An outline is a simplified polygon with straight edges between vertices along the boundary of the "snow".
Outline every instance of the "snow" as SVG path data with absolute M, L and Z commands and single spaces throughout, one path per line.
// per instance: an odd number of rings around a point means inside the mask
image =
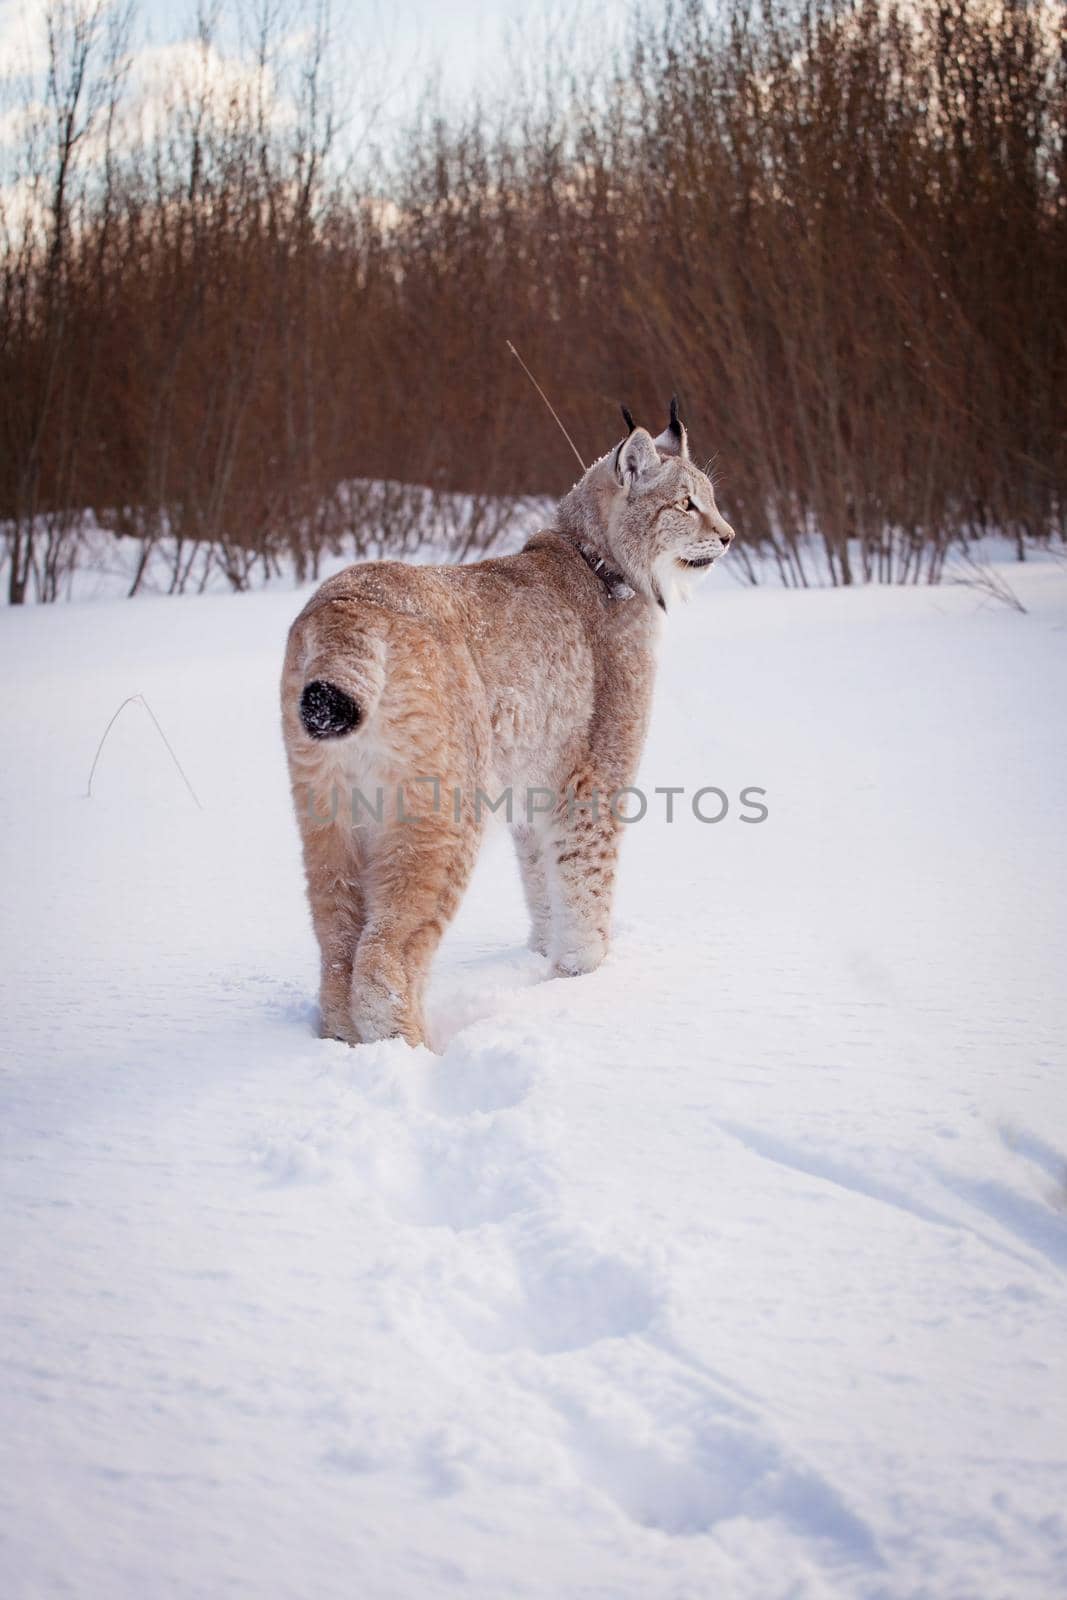
M 275 689 L 294 592 L 35 608 L 3 619 L 4 942 L 0 1455 L 0 1558 L 7 1600 L 58 1596 L 406 1600 L 451 1596 L 799 1600 L 1043 1600 L 1067 1588 L 1067 1140 L 1064 1029 L 1067 570 L 1048 561 L 1010 570 L 1025 616 L 963 588 L 790 592 L 732 587 L 718 571 L 668 624 L 642 787 L 684 786 L 670 825 L 661 799 L 627 832 L 612 956 L 590 977 L 550 981 L 532 953 L 506 835 L 495 834 L 435 967 L 429 1008 L 438 1055 L 393 1042 L 354 1050 L 313 1037 L 316 972 L 278 726 Z M 128 706 L 110 733 L 87 801 L 84 785 L 100 733 L 121 699 L 143 692 L 205 806 L 197 811 L 143 707 Z M 732 802 L 721 824 L 697 822 L 689 797 L 715 784 Z M 766 789 L 767 821 L 742 822 L 745 786 Z
M 484 553 L 501 554 L 518 549 L 551 518 L 555 504 L 547 497 L 525 496 L 496 501 L 487 515 L 484 500 L 394 480 L 355 480 L 339 485 L 333 500 L 322 508 L 323 519 L 336 526 L 335 548 L 318 550 L 318 577 L 320 581 L 357 560 L 386 557 L 426 564 L 447 563 L 472 546 L 464 559 L 477 560 Z M 220 543 L 178 541 L 167 533 L 149 540 L 113 531 L 117 513 L 106 515 L 103 524 L 91 510 L 84 510 L 75 517 L 66 539 L 56 596 L 60 601 L 95 602 L 126 598 L 137 581 L 137 596 L 224 594 L 278 586 L 289 591 L 298 580 L 293 557 L 282 549 L 267 558 L 233 544 L 229 552 L 233 578 L 227 574 L 225 553 Z M 7 595 L 10 574 L 9 523 L 0 522 L 0 594 Z M 26 604 L 40 602 L 40 574 L 35 572 L 27 588 Z M 49 534 L 47 518 L 37 523 L 38 549 L 47 546 Z M 358 549 L 353 534 L 342 529 L 359 529 Z M 471 541 L 472 530 L 480 532 L 480 540 Z

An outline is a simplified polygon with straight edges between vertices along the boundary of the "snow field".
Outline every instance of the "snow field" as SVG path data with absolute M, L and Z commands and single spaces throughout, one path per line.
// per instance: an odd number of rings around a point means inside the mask
M 669 826 L 657 805 L 625 840 L 613 955 L 587 979 L 545 981 L 545 963 L 525 950 L 522 898 L 503 834 L 493 836 L 435 968 L 429 1004 L 436 1054 L 393 1042 L 354 1050 L 313 1037 L 315 968 L 277 722 L 276 682 L 293 593 L 76 606 L 9 617 L 0 638 L 5 677 L 5 1058 L 0 1146 L 3 1217 L 0 1557 L 9 1596 L 525 1597 L 1044 1599 L 1067 1588 L 1067 1393 L 1064 1378 L 1067 1165 L 1063 1066 L 1065 573 L 1050 563 L 1011 571 L 1028 615 L 986 606 L 970 591 L 747 592 L 712 581 L 669 625 L 642 785 L 767 789 L 767 822 L 702 825 L 683 804 Z M 127 708 L 104 748 L 91 802 L 80 798 L 100 730 L 124 695 L 144 692 L 205 804 L 193 807 L 141 707 Z

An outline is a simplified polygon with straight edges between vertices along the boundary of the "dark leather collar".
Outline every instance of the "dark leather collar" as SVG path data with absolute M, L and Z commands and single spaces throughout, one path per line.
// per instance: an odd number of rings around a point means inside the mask
M 604 559 L 578 543 L 575 547 L 589 568 L 604 586 L 610 598 L 616 600 L 630 598 L 634 596 L 634 590 L 623 575 L 608 566 Z

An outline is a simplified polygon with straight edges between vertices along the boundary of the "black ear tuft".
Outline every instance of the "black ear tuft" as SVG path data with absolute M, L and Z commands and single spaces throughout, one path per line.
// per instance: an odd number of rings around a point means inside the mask
M 625 405 L 621 405 L 620 407 L 623 418 L 627 425 L 628 435 L 635 430 L 636 425 L 632 414 Z
M 656 447 L 662 456 L 689 459 L 688 438 L 686 428 L 680 417 L 677 395 L 672 395 L 670 403 L 670 412 L 669 421 L 665 429 L 655 440 Z

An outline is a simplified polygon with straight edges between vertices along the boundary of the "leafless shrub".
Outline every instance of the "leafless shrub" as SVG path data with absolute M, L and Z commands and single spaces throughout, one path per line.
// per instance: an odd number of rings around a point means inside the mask
M 448 119 L 429 101 L 394 149 L 341 160 L 327 36 L 317 12 L 291 82 L 291 116 L 273 118 L 264 86 L 278 56 L 270 5 L 260 11 L 252 70 L 223 92 L 208 68 L 217 44 L 202 20 L 198 45 L 205 69 L 174 81 L 152 127 L 131 143 L 114 133 L 124 90 L 124 17 L 97 1 L 52 0 L 48 80 L 24 97 L 24 137 L 0 205 L 0 498 L 9 600 L 61 593 L 83 509 L 143 541 L 134 593 L 165 546 L 175 593 L 222 575 L 237 589 L 283 568 L 313 579 L 328 554 L 412 553 L 428 540 L 463 560 L 500 542 L 522 496 L 554 495 L 568 484 L 570 456 L 505 348 L 511 338 L 545 383 L 587 460 L 611 438 L 619 398 L 652 420 L 673 389 L 723 467 L 722 501 L 753 554 L 767 554 L 784 583 L 937 582 L 951 547 L 1003 531 L 1023 556 L 1034 541 L 1063 540 L 1067 445 L 1067 204 L 1064 197 L 1066 66 L 1046 5 L 972 0 L 906 5 L 890 0 L 729 0 L 723 9 L 681 0 L 656 22 L 636 17 L 624 51 L 579 74 L 569 50 L 547 55 L 507 102 Z M 369 84 L 356 120 L 373 121 Z
M 1002 571 L 974 559 L 968 551 L 962 551 L 948 569 L 948 581 L 954 585 L 964 586 L 1021 614 L 1026 614 L 1026 609 Z

